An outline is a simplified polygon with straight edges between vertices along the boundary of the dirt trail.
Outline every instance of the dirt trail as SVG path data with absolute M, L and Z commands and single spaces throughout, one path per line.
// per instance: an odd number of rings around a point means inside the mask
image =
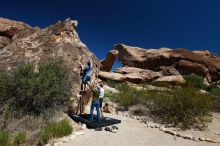
M 117 133 L 113 133 L 105 131 L 96 131 L 92 129 L 86 129 L 86 131 L 85 135 L 79 136 L 77 137 L 73 140 L 68 143 L 67 143 L 62 146 L 117 146 L 219 146 L 219 144 L 215 144 L 204 142 L 197 142 L 180 138 L 174 139 L 174 136 L 169 135 L 164 133 L 157 129 L 153 129 L 149 128 L 144 124 L 136 120 L 117 115 L 109 114 L 104 115 L 106 116 L 116 118 L 122 120 L 122 124 L 118 124 L 115 126 L 118 126 L 119 130 Z

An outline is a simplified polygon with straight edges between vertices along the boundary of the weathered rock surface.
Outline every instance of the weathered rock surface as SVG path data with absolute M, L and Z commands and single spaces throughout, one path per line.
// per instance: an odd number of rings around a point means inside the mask
M 99 78 L 106 80 L 107 79 L 117 81 L 122 81 L 134 83 L 139 83 L 144 82 L 151 81 L 161 76 L 162 75 L 158 72 L 154 72 L 149 70 L 145 70 L 144 72 L 136 72 L 130 73 L 129 70 L 130 70 L 128 67 L 128 71 L 127 74 L 118 73 L 112 72 L 108 72 L 100 71 L 99 76 Z M 123 70 L 126 71 L 126 67 L 121 67 L 123 68 L 119 68 L 119 70 Z
M 29 27 L 30 27 L 30 26 L 22 22 L 15 21 L 3 18 L 0 17 L 0 36 L 4 36 L 10 38 L 11 38 L 15 35 L 20 31 Z
M 159 78 L 154 81 L 156 84 L 165 83 L 163 82 L 167 83 L 165 82 L 169 83 L 172 83 L 176 85 L 179 85 L 185 83 L 185 81 L 181 75 L 175 75 L 171 76 L 163 76 Z
M 116 50 L 113 50 L 109 51 L 105 59 L 101 61 L 100 60 L 101 66 L 100 70 L 103 71 L 107 71 L 107 72 L 111 71 L 113 65 L 118 56 L 118 53 L 120 53 Z
M 162 76 L 162 73 L 161 72 L 157 72 L 146 69 L 142 69 L 133 67 L 122 67 L 118 68 L 115 72 L 120 73 L 124 75 L 123 77 L 123 81 L 126 81 L 134 83 L 139 83 L 144 82 L 151 81 L 157 78 Z
M 100 71 L 99 74 L 99 78 L 106 80 L 107 79 L 115 81 L 123 81 L 123 75 L 119 73 L 110 72 Z
M 0 68 L 9 70 L 20 65 L 24 63 L 34 63 L 37 68 L 38 63 L 43 62 L 50 60 L 54 60 L 58 62 L 62 62 L 67 68 L 69 72 L 70 77 L 69 77 L 72 81 L 72 87 L 74 92 L 78 93 L 80 86 L 80 81 L 81 81 L 79 73 L 79 63 L 81 63 L 82 57 L 83 55 L 88 57 L 92 59 L 94 64 L 94 73 L 96 69 L 96 65 L 100 66 L 99 60 L 89 50 L 86 45 L 81 42 L 79 37 L 76 31 L 77 21 L 75 21 L 68 19 L 64 21 L 60 21 L 43 29 L 37 28 L 33 28 L 27 25 L 20 22 L 16 22 L 9 20 L 0 18 L 0 35 L 4 34 L 8 37 L 13 37 L 12 42 L 1 49 L 0 50 Z M 94 79 L 95 74 L 93 74 Z
M 207 79 L 210 83 L 213 82 L 220 80 L 220 57 L 214 54 L 212 54 L 207 51 L 196 51 L 192 52 L 185 49 L 171 49 L 167 48 L 155 49 L 145 49 L 136 47 L 132 47 L 121 44 L 115 45 L 115 49 L 119 51 L 119 60 L 122 64 L 130 67 L 134 67 L 144 69 L 148 69 L 152 70 L 157 71 L 159 70 L 161 66 L 172 67 L 176 69 L 180 72 L 180 74 L 190 73 L 194 73 L 198 75 L 201 75 L 207 78 Z
M 0 36 L 0 49 L 6 46 L 11 43 L 11 40 L 9 38 L 2 36 Z

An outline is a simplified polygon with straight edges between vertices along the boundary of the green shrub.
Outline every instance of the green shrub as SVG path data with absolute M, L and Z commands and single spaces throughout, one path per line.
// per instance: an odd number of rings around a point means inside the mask
M 6 100 L 7 96 L 8 82 L 8 78 L 6 74 L 7 73 L 1 72 L 0 75 L 0 104 L 4 102 Z
M 160 119 L 166 123 L 170 124 L 174 124 L 176 126 L 183 128 L 197 127 L 200 128 L 205 127 L 207 123 L 210 120 L 209 113 L 212 109 L 213 104 L 212 99 L 209 95 L 204 94 L 200 94 L 199 90 L 194 87 L 174 87 L 169 90 L 165 91 L 156 91 L 158 90 L 149 91 L 142 89 L 138 90 L 125 84 L 121 84 L 118 89 L 120 92 L 116 94 L 112 95 L 112 100 L 117 102 L 121 105 L 127 107 L 138 104 L 142 104 L 148 107 L 150 113 L 156 118 Z
M 56 137 L 61 137 L 66 136 L 71 134 L 73 130 L 72 126 L 67 122 L 69 121 L 63 120 L 58 123 L 57 124 L 56 133 Z
M 16 134 L 13 140 L 13 146 L 18 146 L 24 142 L 26 138 L 26 133 L 24 132 L 20 132 Z
M 212 90 L 210 91 L 211 93 L 212 94 L 216 96 L 219 96 L 220 98 L 220 88 L 216 87 L 210 89 Z
M 214 95 L 212 99 L 213 99 L 214 105 L 214 110 L 219 112 L 220 110 L 220 89 L 217 87 L 211 87 L 210 92 L 213 96 Z
M 8 132 L 2 131 L 4 132 L 0 132 L 0 146 L 10 146 L 10 136 Z
M 114 96 L 113 100 L 115 100 L 115 101 L 120 103 L 120 105 L 127 107 L 138 104 L 144 104 L 147 93 L 148 92 L 144 89 L 141 89 L 139 90 L 126 84 L 123 84 L 119 85 L 117 89 L 119 90 L 119 92 L 111 96 Z
M 208 95 L 200 94 L 198 90 L 194 88 L 190 87 L 186 87 L 188 88 L 174 88 L 172 91 L 168 92 L 169 91 L 158 93 L 160 92 L 158 92 L 151 94 L 152 98 L 151 98 L 153 102 L 151 102 L 150 109 L 150 110 L 153 114 L 158 116 L 164 120 L 168 123 L 171 123 L 182 128 L 189 128 L 193 126 L 205 127 L 203 126 L 205 126 L 208 119 L 209 113 L 211 111 L 212 107 L 212 103 L 211 99 Z
M 72 126 L 67 122 L 69 121 L 63 120 L 57 123 L 56 122 L 48 123 L 43 129 L 40 135 L 40 138 L 43 143 L 47 143 L 48 140 L 52 138 L 57 138 L 69 135 L 71 134 L 73 130 Z
M 16 111 L 19 110 L 29 114 L 39 114 L 43 112 L 47 109 L 55 106 L 64 104 L 65 101 L 68 101 L 68 97 L 70 92 L 69 83 L 65 78 L 66 74 L 65 69 L 60 66 L 59 64 L 51 63 L 40 64 L 39 68 L 39 72 L 34 72 L 34 66 L 30 64 L 26 64 L 22 65 L 16 69 L 15 69 L 10 72 L 9 87 L 8 97 L 13 99 L 12 108 L 13 106 Z
M 193 74 L 189 75 L 185 75 L 184 78 L 186 82 L 186 85 L 190 87 L 193 87 L 201 89 L 205 89 L 206 87 L 204 84 L 203 77 Z
M 117 82 L 109 79 L 108 78 L 105 82 L 105 84 L 106 84 L 111 87 L 116 88 L 121 85 L 120 84 L 120 83 Z

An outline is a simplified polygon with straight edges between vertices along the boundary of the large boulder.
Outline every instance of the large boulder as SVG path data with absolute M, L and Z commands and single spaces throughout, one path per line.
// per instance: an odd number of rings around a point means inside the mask
M 120 53 L 116 50 L 113 50 L 109 51 L 105 59 L 101 61 L 100 60 L 101 66 L 100 70 L 103 71 L 107 71 L 107 72 L 111 71 L 113 65 L 118 56 L 118 53 Z
M 93 71 L 96 72 L 96 67 L 100 65 L 99 61 L 93 53 L 88 49 L 86 45 L 82 43 L 76 31 L 77 21 L 75 21 L 68 19 L 64 21 L 60 21 L 49 26 L 43 29 L 33 28 L 25 24 L 21 23 L 15 23 L 10 20 L 0 19 L 0 34 L 5 34 L 9 37 L 13 36 L 12 42 L 0 50 L 0 68 L 2 69 L 9 70 L 18 66 L 25 63 L 31 63 L 35 65 L 36 69 L 40 62 L 44 62 L 50 60 L 54 60 L 57 62 L 61 62 L 68 69 L 69 73 L 69 77 L 72 82 L 73 93 L 75 94 L 79 93 L 81 81 L 79 73 L 79 64 L 82 63 L 83 56 L 87 56 L 87 57 L 92 59 L 94 66 Z M 92 79 L 96 78 L 94 73 Z M 3 21 L 5 24 L 1 25 Z
M 209 82 L 214 82 L 220 80 L 220 58 L 216 55 L 212 54 L 207 51 L 197 51 L 193 52 L 185 49 L 172 49 L 168 48 L 154 49 L 146 49 L 135 47 L 128 46 L 121 44 L 115 45 L 115 49 L 119 51 L 119 55 L 118 56 L 121 63 L 126 66 L 152 70 L 157 71 L 159 70 L 161 66 L 165 66 L 172 67 L 176 68 L 181 74 L 188 73 L 194 73 L 198 75 L 201 75 L 207 78 Z

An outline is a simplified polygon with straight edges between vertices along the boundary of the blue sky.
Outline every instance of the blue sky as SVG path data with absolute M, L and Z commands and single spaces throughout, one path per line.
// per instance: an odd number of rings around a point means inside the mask
M 211 51 L 220 55 L 220 0 L 75 0 L 46 0 L 42 1 L 28 0 L 13 0 L 8 0 L 6 1 L 1 1 L 0 10 L 0 17 L 4 17 L 17 20 L 23 21 L 33 26 L 39 26 L 42 28 L 58 20 L 62 20 L 69 17 L 78 20 L 79 24 L 77 30 L 82 41 L 88 46 L 90 50 L 96 54 L 99 59 L 103 59 L 108 51 L 112 49 L 114 44 L 121 43 L 134 46 L 139 46 L 145 48 L 158 48 L 162 47 L 179 48 L 186 48 L 192 50 L 206 49 Z

